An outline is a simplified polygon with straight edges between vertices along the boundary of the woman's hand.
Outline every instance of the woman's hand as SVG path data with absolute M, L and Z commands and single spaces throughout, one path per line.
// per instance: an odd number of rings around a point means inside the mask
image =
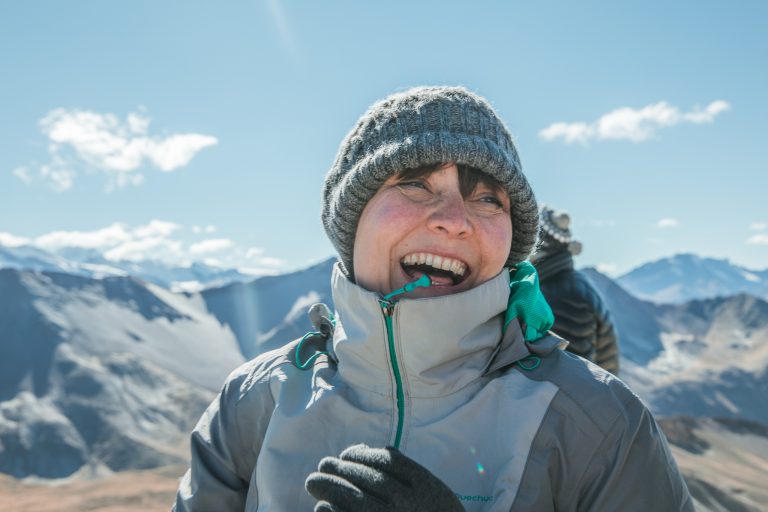
M 444 512 L 457 512 L 465 510 L 451 489 L 429 471 L 394 448 L 373 448 L 360 444 L 345 449 L 339 457 L 325 457 L 320 461 L 317 472 L 310 474 L 305 483 L 307 491 L 318 500 L 314 510 L 318 512 L 362 511 L 381 512 L 399 511 Z

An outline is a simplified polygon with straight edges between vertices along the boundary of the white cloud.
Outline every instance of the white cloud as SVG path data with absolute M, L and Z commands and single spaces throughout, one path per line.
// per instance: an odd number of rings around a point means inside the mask
M 209 266 L 212 267 L 220 268 L 224 268 L 224 264 L 219 259 L 213 258 L 205 258 L 203 261 L 204 264 Z
M 585 123 L 571 123 L 557 122 L 540 131 L 538 136 L 545 140 L 549 141 L 561 138 L 568 144 L 576 142 L 585 143 L 595 135 L 595 128 Z
M 216 239 L 208 239 L 194 244 L 190 246 L 189 250 L 191 254 L 196 255 L 208 254 L 210 253 L 217 252 L 231 248 L 234 244 L 231 240 L 224 238 L 220 238 Z
M 63 159 L 59 155 L 54 155 L 49 163 L 42 165 L 38 168 L 38 174 L 44 181 L 48 181 L 51 187 L 58 192 L 66 191 L 72 187 L 74 179 L 74 171 L 68 168 Z M 31 182 L 31 174 L 28 173 L 26 183 Z
M 117 222 L 103 228 L 87 231 L 54 231 L 35 238 L 28 238 L 0 231 L 0 244 L 10 247 L 30 245 L 55 252 L 64 248 L 77 248 L 95 250 L 111 261 L 127 261 L 136 262 L 152 260 L 182 267 L 189 267 L 196 261 L 201 261 L 215 267 L 237 269 L 244 273 L 255 275 L 265 275 L 278 273 L 277 268 L 286 266 L 286 261 L 265 255 L 264 249 L 256 247 L 240 247 L 230 238 L 210 238 L 198 241 L 181 240 L 175 237 L 179 231 L 184 232 L 183 227 L 177 223 L 156 219 L 145 224 L 133 226 Z M 209 225 L 201 231 L 212 231 L 216 229 L 213 225 Z
M 672 126 L 682 123 L 700 124 L 713 122 L 716 116 L 730 109 L 730 105 L 726 101 L 718 100 L 712 102 L 703 110 L 697 107 L 688 112 L 682 112 L 677 108 L 664 102 L 648 105 L 640 109 L 634 109 L 630 107 L 620 108 L 607 113 L 591 123 L 581 122 L 568 123 L 564 122 L 557 122 L 539 131 L 539 137 L 547 141 L 562 139 L 566 144 L 577 143 L 584 144 L 591 140 L 629 140 L 635 142 L 640 142 L 653 137 L 658 129 Z
M 104 257 L 109 260 L 114 261 L 141 261 L 153 259 L 168 262 L 179 262 L 183 256 L 182 242 L 156 236 L 152 237 L 132 240 L 117 246 L 104 252 Z
M 12 234 L 4 232 L 0 232 L 0 245 L 3 245 L 7 247 L 17 247 L 31 244 L 32 240 L 28 238 L 16 236 Z
M 15 176 L 28 183 L 32 181 L 34 175 L 47 182 L 58 192 L 71 188 L 78 170 L 82 169 L 99 171 L 108 177 L 108 190 L 143 183 L 143 175 L 138 171 L 150 165 L 164 172 L 174 171 L 187 165 L 200 150 L 218 143 L 217 137 L 199 134 L 173 134 L 163 137 L 153 137 L 148 135 L 150 120 L 143 112 L 129 114 L 124 122 L 111 113 L 102 114 L 84 110 L 58 108 L 51 111 L 38 123 L 41 131 L 49 140 L 48 149 L 50 156 L 50 162 L 37 167 L 34 174 L 29 166 L 22 166 L 13 171 Z
M 761 233 L 752 236 L 745 242 L 750 245 L 768 245 L 768 234 Z
M 264 252 L 263 248 L 252 247 L 247 250 L 246 254 L 246 258 L 248 259 L 252 259 L 260 257 Z
M 679 220 L 672 218 L 664 218 L 657 221 L 656 227 L 663 229 L 668 228 L 675 228 L 679 226 Z
M 618 268 L 617 264 L 613 263 L 598 263 L 596 269 L 601 273 L 610 276 L 614 276 L 618 273 Z
M 262 257 L 257 260 L 259 264 L 274 267 L 279 266 L 283 266 L 286 262 L 282 259 L 270 257 Z
M 218 142 L 216 138 L 211 136 L 196 134 L 184 134 L 180 135 L 174 135 L 159 141 L 151 141 L 147 143 L 146 155 L 161 171 L 170 172 L 187 165 L 196 154 L 196 153 L 205 148 L 214 145 Z
M 768 229 L 768 223 L 764 222 L 754 222 L 750 224 L 750 229 L 756 231 L 763 231 L 767 229 Z
M 139 238 L 158 236 L 166 237 L 168 236 L 181 227 L 178 224 L 159 220 L 152 220 L 149 224 L 135 228 L 132 232 Z
M 115 246 L 132 240 L 133 236 L 125 225 L 120 223 L 114 223 L 110 226 L 92 231 L 56 231 L 37 237 L 34 242 L 35 245 L 45 249 L 53 250 L 65 247 L 78 247 L 92 249 L 102 249 Z

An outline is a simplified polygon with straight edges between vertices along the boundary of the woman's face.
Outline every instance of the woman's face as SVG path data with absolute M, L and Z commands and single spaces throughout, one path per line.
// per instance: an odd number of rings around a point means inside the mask
M 396 175 L 386 181 L 364 208 L 358 224 L 353 255 L 354 272 L 357 283 L 368 290 L 385 295 L 420 277 L 424 272 L 432 279 L 432 287 L 417 289 L 410 293 L 410 297 L 425 297 L 450 294 L 468 290 L 493 278 L 502 270 L 509 254 L 512 238 L 509 197 L 503 189 L 479 181 L 473 191 L 462 195 L 458 168 L 452 163 L 420 177 L 411 179 Z

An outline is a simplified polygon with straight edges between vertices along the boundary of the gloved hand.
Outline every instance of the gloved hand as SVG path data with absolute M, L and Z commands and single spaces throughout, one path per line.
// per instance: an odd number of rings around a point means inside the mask
M 426 512 L 464 512 L 463 507 L 451 489 L 429 471 L 394 448 L 373 448 L 360 444 L 345 449 L 339 457 L 325 457 L 319 462 L 318 471 L 310 474 L 305 483 L 307 491 L 318 500 L 314 512 L 351 512 L 355 511 L 386 512 L 396 511 L 403 512 L 413 511 Z

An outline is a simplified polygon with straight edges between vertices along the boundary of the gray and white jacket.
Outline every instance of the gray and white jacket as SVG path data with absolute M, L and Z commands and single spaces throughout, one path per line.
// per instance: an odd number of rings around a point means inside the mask
M 337 267 L 331 280 L 337 313 L 335 330 L 326 350 L 302 371 L 307 356 L 297 342 L 259 356 L 234 371 L 193 431 L 191 467 L 180 483 L 174 511 L 310 511 L 316 502 L 304 489 L 304 481 L 324 456 L 339 454 L 345 448 L 358 442 L 377 447 L 393 445 L 436 475 L 454 491 L 468 511 L 588 511 L 693 510 L 692 501 L 664 437 L 647 408 L 619 379 L 581 358 L 558 349 L 563 340 L 551 335 L 532 343 L 524 340 L 517 321 L 502 332 L 509 293 L 509 274 L 505 271 L 486 283 L 462 293 L 426 299 L 402 299 L 390 309 L 383 307 L 379 296 L 352 284 Z

